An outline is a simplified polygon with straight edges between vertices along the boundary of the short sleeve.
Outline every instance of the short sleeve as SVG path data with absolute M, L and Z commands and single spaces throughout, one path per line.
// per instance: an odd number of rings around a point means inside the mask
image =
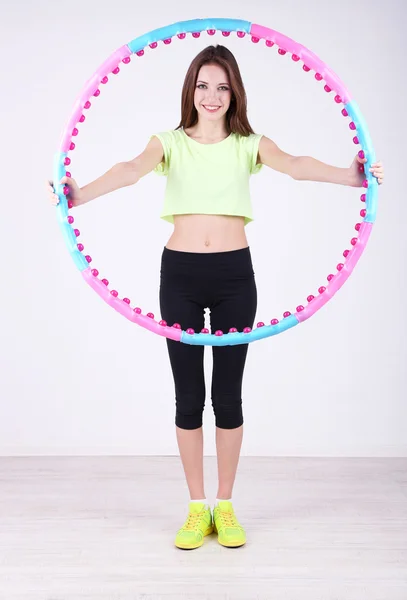
M 247 149 L 249 165 L 249 170 L 250 174 L 256 174 L 260 171 L 263 166 L 261 163 L 257 163 L 259 148 L 259 144 L 263 134 L 250 134 L 247 139 Z
M 157 137 L 160 141 L 162 145 L 163 149 L 164 156 L 164 160 L 155 167 L 153 171 L 159 175 L 167 176 L 170 168 L 171 160 L 172 133 L 173 132 L 168 131 L 166 132 L 156 133 L 152 135 L 150 139 L 153 137 Z

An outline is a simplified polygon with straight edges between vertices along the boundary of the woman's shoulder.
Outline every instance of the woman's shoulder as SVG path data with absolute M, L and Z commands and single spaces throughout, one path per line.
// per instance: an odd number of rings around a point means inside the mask
M 242 148 L 251 148 L 255 145 L 258 145 L 260 141 L 263 136 L 263 134 L 254 133 L 250 133 L 246 135 L 241 134 L 236 132 L 231 135 L 235 141 L 236 145 Z
M 243 133 L 236 131 L 232 131 L 230 136 L 233 136 L 235 140 L 240 142 L 243 143 L 258 137 L 261 137 L 262 134 L 260 134 L 253 132 L 247 133 Z
M 169 130 L 159 131 L 153 134 L 151 137 L 155 137 L 159 139 L 165 150 L 169 151 L 173 148 L 181 143 L 182 139 L 182 131 L 175 129 L 171 129 Z
M 156 136 L 164 143 L 169 147 L 176 145 L 180 145 L 184 137 L 183 133 L 181 129 L 170 129 L 166 130 L 153 134 Z
M 179 139 L 182 135 L 182 130 L 180 129 L 167 129 L 169 130 L 164 130 L 156 133 L 155 135 L 159 135 L 174 139 L 174 140 Z

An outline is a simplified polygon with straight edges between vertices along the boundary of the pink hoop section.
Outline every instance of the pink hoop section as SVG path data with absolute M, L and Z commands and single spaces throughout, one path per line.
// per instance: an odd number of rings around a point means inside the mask
M 373 225 L 372 223 L 364 222 L 360 225 L 358 241 L 349 252 L 343 267 L 331 280 L 329 284 L 321 294 L 310 301 L 308 305 L 302 310 L 294 313 L 300 323 L 309 318 L 331 299 L 343 285 L 351 274 L 365 248 L 371 233 Z
M 252 24 L 250 34 L 255 38 L 260 38 L 277 45 L 282 49 L 301 59 L 308 68 L 314 70 L 322 76 L 328 86 L 339 94 L 342 100 L 345 104 L 351 100 L 351 95 L 337 75 L 311 51 L 288 37 L 274 30 L 260 25 Z
M 77 124 L 81 119 L 82 113 L 89 98 L 97 92 L 100 84 L 105 77 L 116 69 L 121 61 L 131 56 L 131 52 L 128 46 L 125 45 L 118 49 L 107 59 L 99 67 L 92 76 L 86 83 L 74 105 L 72 113 L 64 131 L 60 146 L 60 152 L 66 153 L 70 150 L 71 138 Z
M 142 314 L 131 308 L 129 303 L 113 294 L 109 291 L 107 286 L 97 277 L 92 274 L 92 269 L 88 268 L 81 272 L 84 279 L 90 286 L 104 301 L 115 309 L 119 313 L 129 320 L 152 332 L 175 341 L 181 341 L 182 330 L 158 323 L 151 317 Z

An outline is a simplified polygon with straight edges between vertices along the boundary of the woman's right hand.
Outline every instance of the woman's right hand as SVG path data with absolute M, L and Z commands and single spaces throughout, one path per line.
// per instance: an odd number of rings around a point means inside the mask
M 61 179 L 61 183 L 69 187 L 69 192 L 67 196 L 67 199 L 72 201 L 73 206 L 78 206 L 81 202 L 81 191 L 75 180 L 71 178 L 65 176 Z M 59 198 L 54 189 L 52 181 L 47 181 L 46 186 L 46 190 L 52 205 L 56 206 L 59 202 Z

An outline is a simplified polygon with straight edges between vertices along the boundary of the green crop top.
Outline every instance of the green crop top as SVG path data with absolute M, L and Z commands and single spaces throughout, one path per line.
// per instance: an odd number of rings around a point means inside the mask
M 202 144 L 187 136 L 183 129 L 154 134 L 162 143 L 165 159 L 153 170 L 158 174 L 167 176 L 167 180 L 163 211 L 159 217 L 174 224 L 173 216 L 179 214 L 206 214 L 244 216 L 246 224 L 253 220 L 249 184 L 250 175 L 259 172 L 263 165 L 257 163 L 259 142 L 262 136 L 258 134 L 251 134 L 246 137 L 233 133 L 220 142 L 212 144 Z

